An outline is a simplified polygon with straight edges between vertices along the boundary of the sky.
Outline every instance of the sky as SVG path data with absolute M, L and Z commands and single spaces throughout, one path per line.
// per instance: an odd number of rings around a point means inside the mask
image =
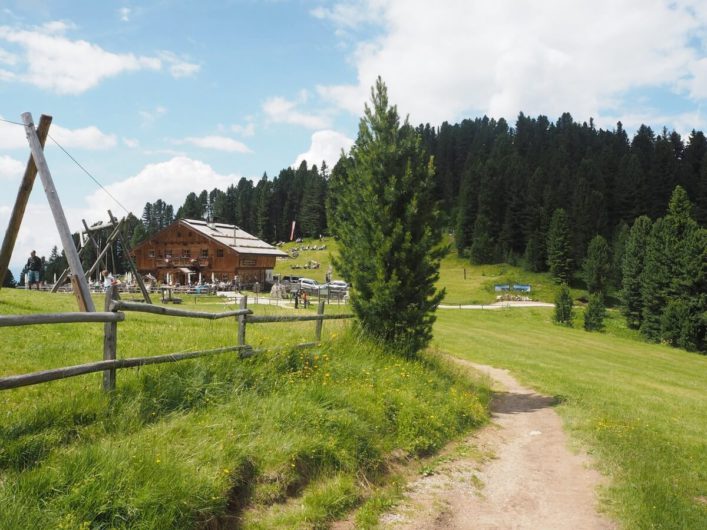
M 54 117 L 44 152 L 71 230 L 80 231 L 82 218 L 89 223 L 107 219 L 107 209 L 122 217 L 129 211 L 140 217 L 145 203 L 162 199 L 178 208 L 188 193 L 227 187 L 243 177 L 256 179 L 302 163 L 333 166 L 341 153 L 353 144 L 361 115 L 376 77 L 381 75 L 402 118 L 436 126 L 485 115 L 514 123 L 519 111 L 531 116 L 546 115 L 553 121 L 567 111 L 580 123 L 593 117 L 595 126 L 613 130 L 619 120 L 630 133 L 644 123 L 659 131 L 666 127 L 686 136 L 694 129 L 707 130 L 707 116 L 701 107 L 707 100 L 707 2 L 700 0 L 397 0 L 200 0 L 143 0 L 139 2 L 76 0 L 3 0 L 0 4 L 0 119 L 18 123 L 27 111 L 37 124 L 42 113 Z M 38 176 L 10 263 L 16 279 L 32 248 L 46 256 L 60 240 Z M 0 120 L 0 234 L 4 234 L 29 154 L 24 127 Z

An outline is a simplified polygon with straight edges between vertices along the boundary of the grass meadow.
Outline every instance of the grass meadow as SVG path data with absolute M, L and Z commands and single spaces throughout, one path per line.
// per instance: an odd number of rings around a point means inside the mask
M 356 337 L 345 321 L 324 322 L 324 339 L 320 346 L 305 351 L 286 348 L 242 360 L 233 354 L 118 371 L 117 390 L 109 397 L 101 391 L 101 373 L 0 392 L 0 529 L 35 528 L 234 528 L 326 528 L 330 522 L 364 503 L 363 514 L 375 521 L 375 512 L 386 505 L 385 496 L 371 497 L 371 484 L 385 485 L 392 455 L 404 459 L 429 454 L 460 434 L 485 422 L 488 391 L 431 355 L 408 361 Z M 67 324 L 0 328 L 0 376 L 97 361 L 102 357 L 102 324 Z M 130 313 L 118 327 L 118 358 L 213 348 L 237 342 L 235 320 L 209 321 Z M 0 314 L 75 311 L 73 296 L 5 289 L 0 292 Z M 313 340 L 314 322 L 248 326 L 248 342 L 255 346 L 277 346 Z M 194 304 L 187 296 L 183 308 L 223 311 L 223 303 L 205 297 Z M 256 313 L 283 311 L 274 307 L 253 306 Z
M 556 396 L 558 411 L 571 435 L 593 454 L 601 470 L 610 477 L 609 484 L 602 493 L 603 506 L 627 529 L 707 529 L 707 363 L 707 357 L 665 346 L 645 343 L 632 331 L 626 329 L 616 311 L 610 311 L 606 333 L 589 333 L 582 330 L 578 312 L 574 330 L 551 323 L 552 309 L 526 308 L 496 311 L 467 311 L 439 310 L 435 331 L 435 346 L 456 356 L 508 369 L 524 383 L 546 394 Z

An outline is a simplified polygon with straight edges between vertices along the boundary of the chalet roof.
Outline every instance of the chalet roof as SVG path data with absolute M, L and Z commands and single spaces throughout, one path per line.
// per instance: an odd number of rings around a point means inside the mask
M 194 230 L 231 248 L 241 254 L 251 254 L 270 255 L 284 257 L 288 254 L 244 231 L 238 227 L 234 225 L 219 223 L 209 223 L 201 220 L 181 219 L 180 221 Z

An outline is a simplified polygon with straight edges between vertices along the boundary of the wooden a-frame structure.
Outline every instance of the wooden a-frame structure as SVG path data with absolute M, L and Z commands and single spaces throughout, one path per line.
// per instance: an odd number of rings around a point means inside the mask
M 140 274 L 139 273 L 131 256 L 131 249 L 127 240 L 122 234 L 121 229 L 125 220 L 124 218 L 119 220 L 115 218 L 109 209 L 108 214 L 110 221 L 107 223 L 102 223 L 98 226 L 89 227 L 85 220 L 81 219 L 85 230 L 81 233 L 86 235 L 86 242 L 81 247 L 78 253 L 79 257 L 84 252 L 90 242 L 95 249 L 97 256 L 94 263 L 85 274 L 87 283 L 93 274 L 100 266 L 102 261 L 109 251 L 111 251 L 115 242 L 119 241 L 128 259 L 128 265 L 140 289 L 146 303 L 152 303 L 149 293 Z M 94 232 L 112 227 L 113 229 L 102 247 L 93 235 Z M 63 283 L 71 269 L 66 269 L 55 283 L 51 292 L 56 292 Z
M 43 149 L 52 120 L 52 116 L 42 115 L 37 129 L 35 129 L 31 114 L 27 112 L 22 114 L 23 121 L 31 152 L 11 215 L 0 252 L 0 288 L 7 271 L 19 230 L 37 173 L 39 173 L 62 244 L 69 266 L 72 288 L 81 311 L 95 312 L 95 307 L 91 297 L 88 283 L 81 264 L 79 254 L 75 247 L 68 224 L 44 155 Z M 132 270 L 140 286 L 146 301 L 151 301 L 140 276 L 135 269 L 134 263 L 129 259 Z M 116 226 L 116 232 L 129 256 L 129 249 Z M 113 215 L 109 212 L 111 220 L 114 224 L 119 225 Z

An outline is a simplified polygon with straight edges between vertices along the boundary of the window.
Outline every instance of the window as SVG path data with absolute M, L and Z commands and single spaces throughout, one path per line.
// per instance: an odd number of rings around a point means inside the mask
M 189 258 L 191 254 L 190 251 L 191 250 L 187 248 L 183 248 L 185 249 L 182 249 L 182 257 L 187 258 Z
M 203 249 L 202 248 L 200 257 L 203 258 L 208 258 L 208 249 Z
M 165 257 L 169 259 L 170 258 L 172 258 L 173 252 L 171 249 L 166 249 L 165 252 Z
M 155 257 L 155 250 L 153 249 L 149 249 L 148 252 L 148 257 L 153 258 Z
M 224 257 L 224 250 L 222 249 L 217 249 L 216 252 L 216 257 Z

